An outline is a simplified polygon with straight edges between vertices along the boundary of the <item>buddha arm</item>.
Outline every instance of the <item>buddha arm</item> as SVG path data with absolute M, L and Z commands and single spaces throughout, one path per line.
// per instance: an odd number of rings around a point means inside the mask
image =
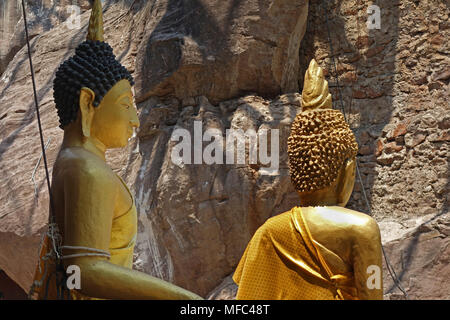
M 382 256 L 381 241 L 380 232 L 377 223 L 370 216 L 366 223 L 355 228 L 355 237 L 353 242 L 352 255 L 355 279 L 355 283 L 358 290 L 358 296 L 360 299 L 373 300 L 382 300 L 383 298 Z
M 202 298 L 182 288 L 157 278 L 138 271 L 129 269 L 113 264 L 101 259 L 90 258 L 80 258 L 68 259 L 68 264 L 74 264 L 79 266 L 81 271 L 81 287 L 80 292 L 87 296 L 108 299 L 163 299 L 172 300 L 180 299 L 184 300 L 191 299 L 200 299 Z
M 110 242 L 112 223 L 118 190 L 117 184 L 114 180 L 114 175 L 103 168 L 77 169 L 73 168 L 66 170 L 64 184 L 65 216 L 64 221 L 64 245 L 73 246 L 81 246 L 108 251 Z M 111 299 L 202 299 L 195 294 L 172 284 L 144 273 L 122 267 L 108 262 L 106 257 L 88 257 L 74 257 L 63 260 L 65 267 L 74 264 L 80 268 L 81 278 L 81 287 L 79 291 L 83 294 L 92 297 Z M 63 254 L 80 253 L 70 249 Z

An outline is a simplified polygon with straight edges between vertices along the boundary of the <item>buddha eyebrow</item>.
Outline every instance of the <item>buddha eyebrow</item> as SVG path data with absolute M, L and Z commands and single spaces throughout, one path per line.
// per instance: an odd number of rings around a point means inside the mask
M 128 98 L 127 100 L 131 103 L 133 103 L 133 99 L 129 96 L 131 95 L 126 94 L 122 94 L 124 95 L 119 96 L 118 100 L 123 100 L 124 98 Z

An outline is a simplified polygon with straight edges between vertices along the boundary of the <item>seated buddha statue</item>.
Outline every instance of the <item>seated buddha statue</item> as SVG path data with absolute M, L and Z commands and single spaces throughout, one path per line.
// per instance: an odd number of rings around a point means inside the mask
M 288 154 L 291 181 L 299 195 L 299 205 L 286 212 L 270 218 L 256 231 L 248 245 L 233 275 L 233 280 L 238 284 L 237 299 L 292 300 L 365 299 L 382 299 L 382 255 L 380 231 L 375 220 L 366 214 L 345 208 L 353 189 L 355 177 L 357 146 L 356 139 L 340 111 L 331 109 L 331 96 L 321 68 L 312 60 L 306 73 L 302 95 L 302 112 L 297 115 L 291 127 L 291 132 L 288 141 Z M 378 286 L 369 278 L 375 275 L 374 270 L 378 270 Z
M 106 149 L 124 147 L 139 124 L 132 91 L 133 79 L 128 70 L 116 60 L 112 49 L 103 39 L 102 12 L 100 0 L 96 0 L 92 11 L 87 40 L 76 48 L 75 55 L 64 62 L 57 71 L 54 81 L 54 98 L 64 136 L 61 148 L 53 167 L 51 192 L 56 225 L 50 231 L 43 242 L 39 263 L 35 275 L 33 298 L 54 299 L 61 296 L 58 292 L 57 274 L 58 260 L 62 261 L 64 270 L 73 265 L 78 266 L 80 273 L 80 288 L 71 289 L 65 298 L 74 299 L 202 299 L 198 295 L 165 281 L 132 269 L 133 255 L 137 231 L 137 214 L 132 193 L 122 179 L 112 171 L 105 161 Z M 59 250 L 54 244 L 60 240 Z

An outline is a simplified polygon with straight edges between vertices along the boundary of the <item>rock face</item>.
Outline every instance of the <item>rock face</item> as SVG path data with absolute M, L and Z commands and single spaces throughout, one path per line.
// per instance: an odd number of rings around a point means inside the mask
M 300 42 L 306 30 L 307 1 L 276 0 L 272 1 L 259 1 L 255 0 L 230 2 L 218 0 L 203 1 L 199 0 L 189 1 L 170 0 L 156 3 L 152 10 L 152 16 L 143 33 L 143 43 L 137 53 L 137 61 L 142 62 L 137 67 L 141 76 L 136 80 L 137 100 L 141 101 L 153 95 L 162 95 L 173 94 L 178 97 L 205 96 L 213 103 L 241 95 L 246 92 L 257 92 L 271 97 L 281 92 L 298 92 L 298 53 Z
M 125 150 L 108 152 L 108 159 L 114 169 L 123 176 L 134 191 L 139 212 L 139 233 L 134 267 L 204 295 L 217 285 L 235 266 L 252 234 L 265 219 L 294 205 L 298 201 L 289 180 L 285 145 L 292 120 L 299 109 L 299 93 L 286 94 L 272 100 L 259 97 L 273 95 L 297 89 L 298 49 L 305 28 L 307 9 L 306 1 L 256 1 L 240 2 L 229 8 L 216 1 L 189 1 L 162 1 L 106 1 L 104 5 L 105 36 L 124 65 L 134 73 L 141 128 L 136 139 Z M 34 107 L 30 93 L 32 88 L 26 49 L 22 48 L 14 57 L 3 74 L 0 83 L 0 137 L 0 184 L 2 192 L 0 196 L 0 267 L 27 292 L 30 285 L 36 263 L 40 236 L 45 228 L 48 215 L 48 198 L 42 161 L 38 161 L 41 153 Z M 49 165 L 54 162 L 62 137 L 52 98 L 52 84 L 54 73 L 59 64 L 70 56 L 75 48 L 85 37 L 89 11 L 81 15 L 81 29 L 71 29 L 61 24 L 31 39 L 32 53 Z M 194 127 L 201 122 L 201 132 L 220 133 L 226 139 L 227 129 L 253 130 L 263 140 L 268 130 L 268 153 L 257 144 L 257 162 L 249 164 L 249 150 L 245 150 L 244 163 L 206 165 L 202 156 L 202 164 L 180 164 L 171 160 L 172 151 L 179 145 L 170 139 L 183 128 L 193 136 L 190 145 L 194 149 Z M 208 42 L 209 36 L 199 31 L 214 25 L 223 42 Z M 171 83 L 175 89 L 163 98 L 155 97 L 162 94 L 160 83 Z M 270 159 L 270 150 L 280 147 L 279 165 Z M 210 142 L 205 141 L 199 152 L 207 152 Z M 180 90 L 189 83 L 197 85 L 185 91 Z M 228 147 L 221 145 L 225 161 Z M 164 60 L 173 59 L 166 70 Z M 177 22 L 173 31 L 168 21 Z M 207 56 L 196 56 L 197 49 Z M 180 59 L 176 60 L 175 52 L 180 52 Z M 168 37 L 166 42 L 162 41 L 164 33 Z M 170 18 L 174 13 L 179 20 Z M 251 90 L 255 94 L 242 94 Z M 174 46 L 178 51 L 168 50 Z
M 450 63 L 448 42 L 438 40 L 449 36 L 448 7 L 442 3 L 415 3 L 404 1 L 380 1 L 376 3 L 380 9 L 380 29 L 368 28 L 366 24 L 371 15 L 367 12 L 368 4 L 361 2 L 328 1 L 326 13 L 324 7 L 317 3 L 311 3 L 308 25 L 312 33 L 307 32 L 303 42 L 300 57 L 306 62 L 313 58 L 321 65 L 328 66 L 328 77 L 336 108 L 340 108 L 336 77 L 338 78 L 346 114 L 351 126 L 354 130 L 359 144 L 360 173 L 365 186 L 365 193 L 371 205 L 372 215 L 379 221 L 402 221 L 429 214 L 436 214 L 448 211 L 449 141 L 448 70 Z M 364 194 L 360 183 L 356 183 L 349 207 L 356 210 L 368 212 Z M 328 18 L 335 61 L 331 59 L 327 28 L 324 21 Z
M 25 3 L 27 11 L 27 17 L 29 37 L 31 39 L 51 29 L 57 25 L 63 22 L 74 24 L 77 16 L 85 11 L 89 6 L 89 0 L 79 0 L 75 1 L 69 0 L 60 0 L 56 1 L 50 0 L 26 0 Z M 14 56 L 26 43 L 22 9 L 22 2 L 19 0 L 5 0 L 0 3 L 0 74 L 2 74 Z
M 286 147 L 290 124 L 299 108 L 299 95 L 295 92 L 312 57 L 324 68 L 336 108 L 341 108 L 340 99 L 342 95 L 346 115 L 358 139 L 360 172 L 365 189 L 357 182 L 348 207 L 367 213 L 366 198 L 370 204 L 372 215 L 379 223 L 387 254 L 410 298 L 448 298 L 448 230 L 449 120 L 448 116 L 449 44 L 448 8 L 440 2 L 378 1 L 381 12 L 381 29 L 367 29 L 367 3 L 360 2 L 327 1 L 327 12 L 321 3 L 296 0 L 233 1 L 125 0 L 104 2 L 105 35 L 121 62 L 133 73 L 141 125 L 138 135 L 125 150 L 114 150 L 108 153 L 108 161 L 133 189 L 139 211 L 139 231 L 134 264 L 135 268 L 170 281 L 204 295 L 222 285 L 208 296 L 215 299 L 234 297 L 236 288 L 227 276 L 233 272 L 248 241 L 258 226 L 271 216 L 284 211 L 299 203 L 288 178 Z M 9 63 L 0 81 L 0 268 L 26 291 L 30 285 L 36 263 L 39 240 L 47 221 L 48 201 L 42 160 L 36 168 L 41 153 L 31 89 L 30 73 L 24 43 L 16 40 L 15 45 L 0 46 L 16 54 L 3 59 Z M 51 86 L 55 70 L 84 39 L 90 11 L 81 6 L 81 29 L 71 29 L 63 23 L 38 32 L 31 42 L 42 120 L 50 169 L 62 138 L 53 102 Z M 226 159 L 226 129 L 254 130 L 262 139 L 269 128 L 269 142 L 278 140 L 270 134 L 279 130 L 279 165 L 269 169 L 276 159 L 265 160 L 257 153 L 257 163 L 249 163 L 251 147 L 244 152 L 246 163 L 218 164 L 219 159 Z M 385 298 L 399 298 L 385 270 Z M 223 138 L 206 139 L 199 146 L 195 128 L 201 123 L 201 133 Z M 185 140 L 179 137 L 180 132 L 192 138 L 181 155 L 177 153 Z M 326 18 L 328 18 L 333 50 L 331 54 Z M 212 164 L 205 163 L 220 153 L 224 153 Z M 257 152 L 267 153 L 256 140 Z M 178 160 L 190 151 L 184 165 Z M 9 23 L 7 40 L 14 33 Z M 336 74 L 342 93 L 337 92 Z M 301 41 L 308 15 L 305 37 Z
M 23 289 L 21 288 L 13 281 L 7 276 L 5 272 L 0 270 L 0 300 L 23 300 L 27 298 L 27 296 Z
M 433 240 L 408 235 L 411 230 L 435 217 L 447 217 L 448 205 L 450 159 L 449 140 L 449 45 L 445 40 L 449 37 L 448 7 L 443 3 L 431 2 L 381 1 L 374 3 L 380 8 L 380 29 L 368 28 L 366 24 L 372 14 L 368 12 L 368 4 L 363 2 L 328 1 L 326 6 L 321 6 L 319 2 L 310 2 L 307 31 L 301 46 L 300 65 L 306 67 L 311 58 L 326 68 L 335 107 L 341 108 L 339 101 L 342 95 L 345 112 L 359 143 L 359 153 L 360 173 L 365 189 L 357 181 L 348 206 L 352 209 L 368 213 L 366 198 L 370 204 L 372 215 L 379 223 L 386 250 L 395 270 L 408 270 L 400 280 L 412 299 L 445 297 L 441 287 L 448 287 L 449 271 L 439 265 L 448 258 L 446 243 L 448 235 L 442 233 Z M 410 241 L 416 242 L 414 254 L 402 251 Z M 331 57 L 326 18 L 328 18 L 333 51 L 335 61 Z M 402 257 L 410 256 L 409 264 L 399 264 Z M 427 248 L 432 242 L 436 245 L 427 256 Z M 419 277 L 427 273 L 427 286 Z M 337 90 L 336 75 L 341 87 L 341 95 Z M 409 277 L 415 277 L 416 284 L 409 284 Z M 389 275 L 385 272 L 385 284 L 389 284 Z M 429 272 L 435 276 L 435 280 L 428 278 Z M 385 286 L 388 293 L 391 286 Z
M 140 130 L 136 147 L 137 151 L 130 170 L 126 165 L 121 173 L 134 181 L 137 206 L 140 212 L 139 225 L 140 232 L 137 245 L 135 268 L 182 285 L 204 295 L 234 269 L 251 236 L 267 218 L 293 206 L 299 200 L 290 183 L 286 152 L 286 144 L 292 122 L 299 108 L 300 94 L 282 95 L 279 99 L 268 101 L 256 96 L 247 96 L 237 100 L 225 101 L 215 107 L 204 97 L 197 97 L 192 105 L 183 106 L 174 99 L 164 103 L 154 98 L 141 106 L 141 118 L 145 126 Z M 230 137 L 230 130 L 240 130 L 249 134 L 254 131 L 255 144 L 249 144 L 246 148 L 257 147 L 258 159 L 250 165 L 250 150 L 244 151 L 246 163 L 226 164 L 230 158 L 238 153 L 236 146 L 233 152 L 226 140 Z M 184 143 L 187 138 L 191 139 L 183 153 L 192 152 L 183 163 L 178 163 L 177 145 Z M 272 158 L 265 164 L 265 153 L 261 148 L 266 145 L 265 138 L 269 139 L 269 158 L 280 150 L 282 156 L 279 160 Z M 201 141 L 201 133 L 217 134 L 213 142 L 200 142 L 198 150 L 196 141 Z M 207 166 L 211 144 L 217 142 L 214 163 Z
M 447 212 L 446 214 L 435 215 L 409 232 L 401 238 L 387 243 L 385 247 L 386 253 L 390 258 L 390 262 L 394 269 L 395 273 L 403 288 L 408 294 L 408 299 L 439 299 L 446 300 L 450 299 L 450 287 L 448 284 L 448 280 L 450 272 L 450 216 Z M 404 299 L 404 295 L 401 292 L 394 284 L 392 279 L 389 275 L 385 264 L 384 277 L 385 298 L 393 300 L 396 299 Z

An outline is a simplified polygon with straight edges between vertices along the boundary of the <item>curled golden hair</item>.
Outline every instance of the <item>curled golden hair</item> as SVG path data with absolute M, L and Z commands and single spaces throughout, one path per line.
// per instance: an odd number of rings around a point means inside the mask
M 303 111 L 297 115 L 291 127 L 291 131 L 288 141 L 289 166 L 291 179 L 298 192 L 312 192 L 329 186 L 335 181 L 345 160 L 356 157 L 358 148 L 355 137 L 345 120 L 343 115 L 340 111 L 331 109 L 331 96 L 328 91 L 328 86 L 321 69 L 313 59 L 306 73 L 304 87 L 302 95 Z

